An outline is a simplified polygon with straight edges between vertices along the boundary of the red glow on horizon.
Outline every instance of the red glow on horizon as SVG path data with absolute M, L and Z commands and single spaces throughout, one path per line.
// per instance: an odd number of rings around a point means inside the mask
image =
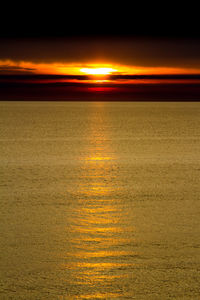
M 116 91 L 120 88 L 116 87 L 107 87 L 103 86 L 105 87 L 88 87 L 87 90 L 91 92 L 111 92 Z

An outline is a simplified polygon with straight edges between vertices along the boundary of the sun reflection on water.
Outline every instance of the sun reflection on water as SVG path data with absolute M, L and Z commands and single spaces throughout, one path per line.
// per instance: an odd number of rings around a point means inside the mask
M 77 190 L 78 198 L 70 213 L 69 244 L 70 246 L 66 253 L 65 262 L 62 267 L 69 271 L 68 285 L 71 287 L 72 295 L 74 286 L 79 289 L 78 299 L 118 298 L 122 297 L 121 288 L 122 281 L 128 276 L 127 271 L 131 272 L 133 265 L 128 258 L 136 254 L 128 246 L 130 243 L 130 233 L 135 229 L 127 227 L 126 218 L 126 212 L 123 204 L 119 196 L 122 189 L 119 184 L 117 175 L 118 170 L 116 166 L 117 154 L 110 142 L 108 126 L 109 126 L 109 120 L 104 112 L 104 106 L 97 103 L 93 103 L 95 110 L 91 110 L 89 135 L 83 154 L 79 159 L 82 165 L 82 170 L 77 180 Z

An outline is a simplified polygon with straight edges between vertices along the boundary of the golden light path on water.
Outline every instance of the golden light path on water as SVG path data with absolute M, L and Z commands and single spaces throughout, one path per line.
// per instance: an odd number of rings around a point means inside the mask
M 129 272 L 133 266 L 130 259 L 135 255 L 130 246 L 133 241 L 134 229 L 129 226 L 127 208 L 124 206 L 120 197 L 123 187 L 119 184 L 117 175 L 118 171 L 116 161 L 120 158 L 111 144 L 107 128 L 109 121 L 108 117 L 104 111 L 104 103 L 94 103 L 91 108 L 91 112 L 89 118 L 89 130 L 90 134 L 88 137 L 86 147 L 83 151 L 83 155 L 79 158 L 82 165 L 82 170 L 79 178 L 77 178 L 77 193 L 80 197 L 70 213 L 69 228 L 69 245 L 72 245 L 66 252 L 65 262 L 63 266 L 69 273 L 67 280 L 67 285 L 72 287 L 70 296 L 73 296 L 73 286 L 76 291 L 74 296 L 80 299 L 105 299 L 122 298 L 126 296 L 123 290 L 123 282 L 130 276 Z

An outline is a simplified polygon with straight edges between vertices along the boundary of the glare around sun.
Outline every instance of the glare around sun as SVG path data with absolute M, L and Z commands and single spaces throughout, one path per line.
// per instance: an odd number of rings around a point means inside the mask
M 80 71 L 86 74 L 91 75 L 108 75 L 112 73 L 112 72 L 116 72 L 116 70 L 112 68 L 83 68 L 81 69 L 80 70 Z

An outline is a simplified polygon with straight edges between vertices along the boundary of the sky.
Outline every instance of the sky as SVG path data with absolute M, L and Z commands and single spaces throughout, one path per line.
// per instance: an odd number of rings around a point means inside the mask
M 0 100 L 30 100 L 35 99 L 68 100 L 93 99 L 120 100 L 146 100 L 159 99 L 170 100 L 175 99 L 182 100 L 198 100 L 200 95 L 200 37 L 198 31 L 198 20 L 194 13 L 192 21 L 188 22 L 190 10 L 187 6 L 187 15 L 180 14 L 168 15 L 160 14 L 158 20 L 146 10 L 142 12 L 142 16 L 136 9 L 133 15 L 125 15 L 121 10 L 121 16 L 112 13 L 112 19 L 107 8 L 103 15 L 96 14 L 83 14 L 81 19 L 76 12 L 71 19 L 68 13 L 65 18 L 59 15 L 60 22 L 55 21 L 55 15 L 50 17 L 50 22 L 42 18 L 42 26 L 37 14 L 33 21 L 30 16 L 25 14 L 25 19 L 15 15 L 11 27 L 5 27 L 6 20 L 1 21 L 4 26 L 0 36 Z M 176 17 L 181 15 L 182 19 Z M 108 26 L 106 20 L 110 21 Z

